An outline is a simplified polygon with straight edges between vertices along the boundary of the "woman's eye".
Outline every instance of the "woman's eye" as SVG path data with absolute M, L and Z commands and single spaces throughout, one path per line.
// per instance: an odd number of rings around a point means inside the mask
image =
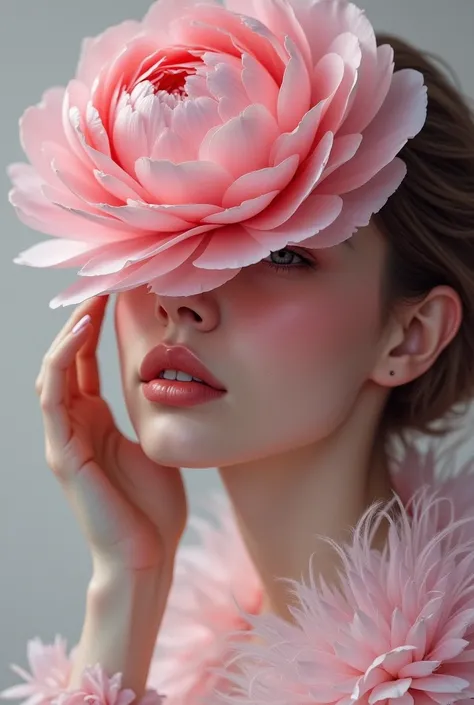
M 273 252 L 266 258 L 263 261 L 278 269 L 286 269 L 298 267 L 312 266 L 312 263 L 301 255 L 288 248 L 284 248 Z

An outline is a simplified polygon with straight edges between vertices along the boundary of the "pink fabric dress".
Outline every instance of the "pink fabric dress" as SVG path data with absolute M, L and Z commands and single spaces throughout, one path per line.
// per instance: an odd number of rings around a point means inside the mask
M 194 520 L 201 538 L 197 545 L 183 547 L 179 553 L 175 581 L 149 675 L 148 689 L 141 705 L 157 705 L 164 699 L 171 705 L 221 704 L 284 705 L 351 705 L 358 702 L 367 705 L 449 705 L 474 699 L 474 490 L 473 463 L 465 464 L 456 475 L 442 480 L 438 474 L 455 461 L 451 451 L 443 458 L 410 447 L 393 472 L 393 482 L 397 495 L 389 506 L 375 505 L 362 517 L 346 545 L 333 545 L 341 559 L 341 581 L 338 590 L 321 581 L 295 582 L 291 584 L 296 600 L 291 624 L 275 616 L 260 614 L 262 595 L 260 582 L 237 531 L 230 507 L 222 498 L 213 501 L 218 523 Z M 80 689 L 66 689 L 75 651 L 67 654 L 65 641 L 58 636 L 52 645 L 35 638 L 27 644 L 30 673 L 17 666 L 11 667 L 25 682 L 1 693 L 5 699 L 22 698 L 24 705 L 127 705 L 135 700 L 135 693 L 121 687 L 121 674 L 106 674 L 98 663 L 86 668 Z M 383 516 L 390 517 L 389 537 L 383 552 L 370 548 L 371 538 Z

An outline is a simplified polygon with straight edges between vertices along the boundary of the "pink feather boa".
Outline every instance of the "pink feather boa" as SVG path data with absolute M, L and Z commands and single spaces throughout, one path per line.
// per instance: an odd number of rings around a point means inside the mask
M 424 453 L 409 447 L 392 479 L 398 496 L 387 506 L 373 505 L 360 520 L 348 545 L 333 545 L 342 560 L 340 588 L 313 580 L 291 583 L 297 606 L 292 608 L 293 625 L 275 616 L 259 614 L 263 591 L 225 501 L 217 504 L 218 526 L 200 521 L 200 545 L 181 549 L 169 605 L 150 672 L 148 690 L 140 705 L 160 705 L 162 691 L 171 705 L 194 705 L 198 702 L 263 705 L 377 705 L 448 705 L 474 699 L 474 479 L 470 462 L 454 477 L 438 480 L 435 472 L 454 463 L 451 451 L 437 460 L 431 450 Z M 67 692 L 67 680 L 74 654 L 66 655 L 65 643 L 58 637 L 53 645 L 45 645 L 37 639 L 29 643 L 30 674 L 16 666 L 12 667 L 26 682 L 2 692 L 2 698 L 22 698 L 25 705 L 74 705 L 87 702 L 96 705 L 127 705 L 134 700 L 134 692 L 121 688 L 121 675 L 106 676 L 99 664 L 85 671 L 81 688 Z M 370 548 L 372 537 L 384 515 L 391 523 L 387 544 L 382 552 Z M 401 508 L 396 519 L 391 510 L 396 506 Z

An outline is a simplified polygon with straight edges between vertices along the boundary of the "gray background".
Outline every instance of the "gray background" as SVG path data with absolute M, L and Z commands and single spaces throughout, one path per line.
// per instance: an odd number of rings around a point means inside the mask
M 106 27 L 128 18 L 141 18 L 150 3 L 145 0 L 0 0 L 0 81 L 1 91 L 0 126 L 0 212 L 2 235 L 0 242 L 0 367 L 2 373 L 0 392 L 1 490 L 0 531 L 0 689 L 17 681 L 7 668 L 10 661 L 26 665 L 25 650 L 27 639 L 37 635 L 49 642 L 58 631 L 72 644 L 78 640 L 82 622 L 84 596 L 90 569 L 87 550 L 62 495 L 44 461 L 42 425 L 34 390 L 34 381 L 43 355 L 57 331 L 70 314 L 70 309 L 51 311 L 47 302 L 73 279 L 73 272 L 48 272 L 15 266 L 10 262 L 16 254 L 38 240 L 38 236 L 19 223 L 7 201 L 9 185 L 3 166 L 23 158 L 18 139 L 18 118 L 26 107 L 39 101 L 42 91 L 52 85 L 65 85 L 75 70 L 80 42 L 85 35 L 96 35 Z M 361 0 L 358 4 L 366 9 L 376 28 L 400 34 L 423 48 L 440 53 L 457 72 L 466 93 L 474 97 L 474 0 Z M 131 431 L 121 398 L 112 328 L 108 319 L 100 352 L 103 369 L 105 393 L 125 431 Z M 213 471 L 187 471 L 186 476 L 193 504 L 216 484 Z

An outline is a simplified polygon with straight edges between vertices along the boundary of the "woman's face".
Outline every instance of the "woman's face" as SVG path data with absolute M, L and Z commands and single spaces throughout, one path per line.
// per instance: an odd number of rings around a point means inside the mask
M 178 298 L 156 296 L 143 287 L 118 295 L 115 316 L 122 377 L 127 408 L 137 436 L 147 455 L 162 464 L 180 467 L 221 467 L 254 460 L 318 442 L 332 433 L 347 419 L 367 384 L 379 353 L 382 334 L 380 319 L 381 284 L 384 268 L 386 244 L 376 230 L 369 227 L 360 230 L 349 242 L 325 250 L 308 250 L 292 247 L 273 254 L 262 262 L 244 269 L 232 280 L 216 290 L 195 296 Z M 187 346 L 228 390 L 219 399 L 187 408 L 171 407 L 146 399 L 140 377 L 140 366 L 145 355 L 159 343 Z

